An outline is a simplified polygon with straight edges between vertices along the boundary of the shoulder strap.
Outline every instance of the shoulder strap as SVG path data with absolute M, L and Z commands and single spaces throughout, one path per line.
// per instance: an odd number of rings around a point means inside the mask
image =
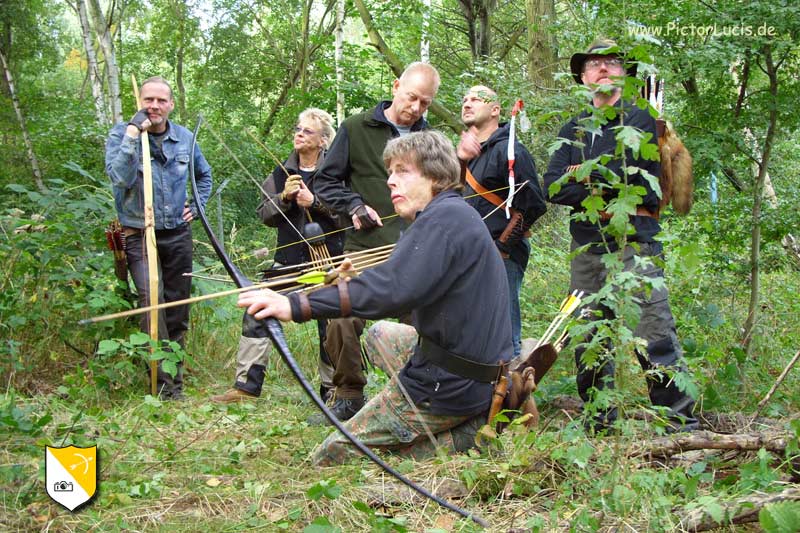
M 500 207 L 505 201 L 504 199 L 488 190 L 479 183 L 472 174 L 468 167 L 466 168 L 465 177 L 466 181 L 474 191 L 486 200 L 495 206 Z

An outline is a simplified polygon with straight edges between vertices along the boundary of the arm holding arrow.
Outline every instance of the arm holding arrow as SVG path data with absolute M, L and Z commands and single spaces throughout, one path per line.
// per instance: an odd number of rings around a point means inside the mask
M 452 511 L 464 517 L 468 517 L 485 528 L 486 522 L 469 512 L 432 494 L 393 469 L 381 459 L 361 441 L 352 435 L 315 393 L 290 351 L 279 323 L 273 318 L 258 320 L 247 314 L 253 324 L 252 333 L 264 337 L 269 337 L 278 352 L 306 393 L 314 402 L 327 418 L 350 443 L 386 472 L 423 496 Z M 231 277 L 239 287 L 243 287 L 253 285 L 232 262 L 220 245 L 213 233 L 202 209 L 199 214 L 204 228 L 218 256 Z M 195 132 L 195 139 L 200 125 L 199 122 Z

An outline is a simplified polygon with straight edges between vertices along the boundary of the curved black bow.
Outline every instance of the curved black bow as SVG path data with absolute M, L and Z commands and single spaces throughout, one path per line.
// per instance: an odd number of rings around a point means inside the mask
M 331 423 L 343 435 L 360 451 L 387 473 L 418 493 L 443 507 L 472 520 L 483 527 L 488 527 L 488 523 L 481 518 L 451 503 L 436 496 L 399 473 L 381 459 L 369 448 L 347 430 L 316 393 L 291 353 L 279 322 L 274 318 L 258 320 L 245 312 L 243 328 L 247 332 L 247 336 L 261 338 L 268 337 L 305 392 L 313 401 Z M 208 223 L 199 194 L 194 173 L 194 154 L 197 137 L 203 118 L 199 116 L 193 134 L 189 165 L 189 172 L 192 184 L 193 198 L 198 215 L 213 248 L 229 275 L 238 287 L 252 286 L 252 282 L 236 267 L 223 249 Z

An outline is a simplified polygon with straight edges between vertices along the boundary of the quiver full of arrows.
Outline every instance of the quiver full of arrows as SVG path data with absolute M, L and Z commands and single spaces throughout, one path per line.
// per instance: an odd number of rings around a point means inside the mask
M 112 251 L 114 260 L 114 271 L 117 278 L 122 281 L 126 282 L 128 274 L 125 247 L 125 236 L 121 226 L 118 220 L 114 219 L 105 230 L 106 239 L 109 249 Z

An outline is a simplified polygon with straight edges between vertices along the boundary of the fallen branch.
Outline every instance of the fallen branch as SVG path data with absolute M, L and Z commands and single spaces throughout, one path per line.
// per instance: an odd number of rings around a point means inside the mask
M 739 499 L 729 504 L 720 504 L 724 512 L 725 519 L 721 523 L 716 521 L 702 508 L 693 509 L 680 518 L 680 522 L 683 530 L 695 532 L 706 531 L 719 528 L 721 526 L 732 524 L 741 524 L 757 522 L 760 510 L 770 504 L 785 501 L 800 501 L 800 488 L 790 487 L 779 493 L 765 494 L 760 495 L 754 494 Z
M 786 447 L 789 434 L 784 432 L 739 434 L 720 434 L 707 431 L 696 431 L 698 432 L 687 433 L 658 438 L 640 445 L 629 455 L 633 457 L 650 456 L 666 457 L 692 450 L 712 449 L 721 450 L 756 451 L 763 448 L 771 452 L 782 453 Z
M 792 368 L 800 358 L 800 349 L 798 351 L 784 369 L 768 393 L 759 403 L 753 417 L 755 419 L 760 413 L 763 408 L 771 398 L 777 389 L 785 379 Z

